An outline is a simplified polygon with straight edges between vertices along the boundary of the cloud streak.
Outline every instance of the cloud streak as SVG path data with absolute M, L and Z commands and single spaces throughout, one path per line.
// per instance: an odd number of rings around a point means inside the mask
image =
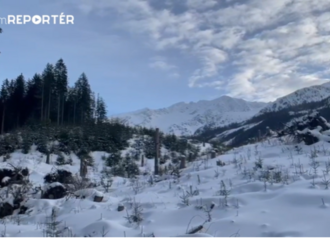
M 186 79 L 188 87 L 212 87 L 220 90 L 229 95 L 250 100 L 260 100 L 269 101 L 289 93 L 299 88 L 325 82 L 330 77 L 330 0 L 252 0 L 240 1 L 228 0 L 224 1 L 206 0 L 182 0 L 179 6 L 177 1 L 167 0 L 168 4 L 158 8 L 153 1 L 141 0 L 112 1 L 102 0 L 97 1 L 87 0 L 82 0 L 79 4 L 79 9 L 87 14 L 116 15 L 116 20 L 114 28 L 126 31 L 131 34 L 146 38 L 148 43 L 156 51 L 164 53 L 168 51 L 180 51 L 185 56 L 193 58 L 198 66 L 191 71 L 191 77 Z M 150 66 L 174 73 L 175 66 L 167 64 L 166 58 L 151 61 Z M 180 69 L 179 65 L 177 69 L 176 74 Z
M 178 69 L 177 66 L 170 64 L 166 59 L 166 58 L 158 56 L 150 59 L 149 67 L 155 69 L 156 69 L 169 73 L 169 76 L 175 78 L 180 77 L 180 75 L 177 70 Z

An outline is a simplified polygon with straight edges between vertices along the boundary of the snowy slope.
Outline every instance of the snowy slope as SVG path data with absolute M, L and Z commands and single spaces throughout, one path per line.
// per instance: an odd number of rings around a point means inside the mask
M 297 106 L 306 103 L 314 102 L 318 102 L 321 101 L 330 96 L 330 83 L 325 83 L 325 84 L 308 87 L 300 89 L 286 96 L 279 98 L 275 101 L 264 108 L 258 114 L 258 115 L 269 112 L 274 112 L 282 110 L 288 107 Z
M 86 194 L 91 196 L 84 199 L 64 198 L 59 200 L 31 199 L 27 201 L 28 214 L 15 215 L 2 221 L 0 225 L 0 237 L 42 237 L 46 229 L 45 222 L 53 207 L 57 208 L 59 227 L 65 227 L 61 233 L 65 236 L 90 237 L 134 237 L 149 236 L 153 233 L 155 237 L 192 236 L 185 233 L 202 224 L 203 228 L 193 236 L 202 237 L 329 237 L 328 223 L 330 198 L 328 186 L 330 166 L 329 161 L 330 147 L 328 143 L 318 143 L 310 147 L 300 145 L 301 150 L 296 149 L 294 145 L 286 145 L 275 139 L 268 140 L 268 142 L 245 146 L 203 163 L 191 163 L 187 169 L 183 170 L 179 181 L 168 179 L 149 186 L 147 179 L 141 175 L 139 192 L 134 194 L 134 187 L 129 180 L 115 178 L 111 191 L 103 194 L 101 188 L 86 190 Z M 42 177 L 55 167 L 39 161 L 40 154 L 34 153 L 27 155 L 17 153 L 12 155 L 10 162 L 14 164 L 20 163 L 29 167 L 32 172 L 30 178 L 35 186 L 43 183 Z M 139 204 L 143 220 L 139 226 L 129 222 L 125 217 L 133 212 L 134 204 Z M 98 180 L 102 162 L 100 158 L 103 153 L 93 154 L 97 168 L 89 172 L 89 177 Z M 190 186 L 199 193 L 189 198 L 188 204 L 183 204 L 184 195 L 190 192 Z M 102 193 L 105 197 L 102 202 L 92 202 L 92 195 Z M 78 164 L 75 158 L 73 166 L 63 167 L 74 172 L 78 172 Z M 255 162 L 262 158 L 263 169 L 254 170 Z M 219 159 L 227 164 L 221 168 L 215 164 Z M 117 211 L 118 204 L 126 207 L 125 211 Z M 208 216 L 207 211 L 213 203 L 214 207 Z M 7 165 L 1 161 L 0 168 Z M 226 188 L 221 188 L 222 180 Z M 270 175 L 266 181 L 267 170 Z M 224 192 L 229 193 L 225 197 Z
M 235 146 L 243 144 L 247 138 L 256 138 L 259 134 L 259 130 L 263 133 L 267 132 L 268 127 L 275 131 L 278 131 L 291 122 L 313 112 L 322 112 L 323 117 L 330 118 L 330 117 L 327 113 L 327 108 L 330 97 L 330 83 L 326 83 L 321 85 L 316 85 L 300 89 L 286 96 L 279 98 L 275 101 L 270 103 L 263 108 L 255 115 L 244 121 L 239 123 L 233 127 L 225 127 L 221 129 L 212 129 L 205 127 L 199 129 L 198 134 L 209 139 L 217 139 L 226 144 L 236 145 Z M 248 126 L 250 128 L 244 128 Z M 234 139 L 235 141 L 231 143 Z
M 221 97 L 210 101 L 204 101 L 185 103 L 178 103 L 166 108 L 156 110 L 146 109 L 114 116 L 111 117 L 118 117 L 126 120 L 131 125 L 138 125 L 148 127 L 157 127 L 164 132 L 173 133 L 179 135 L 187 135 L 192 134 L 199 128 L 206 125 L 214 127 L 223 126 L 236 122 L 241 122 L 251 117 L 264 107 L 266 106 L 266 103 L 256 102 L 248 102 L 241 99 L 237 99 L 226 96 Z

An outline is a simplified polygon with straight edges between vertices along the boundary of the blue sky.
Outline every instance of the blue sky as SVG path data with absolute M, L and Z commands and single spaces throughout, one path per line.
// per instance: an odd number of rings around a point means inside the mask
M 253 101 L 270 101 L 300 88 L 328 81 L 330 71 L 330 0 L 248 0 L 244 1 L 234 0 L 84 0 L 77 1 L 69 0 L 48 1 L 32 0 L 1 0 L 0 18 L 9 15 L 49 15 L 62 13 L 75 16 L 75 25 L 1 25 L 4 31 L 0 38 L 0 79 L 14 78 L 22 72 L 28 79 L 35 73 L 43 70 L 47 62 L 54 63 L 60 58 L 64 59 L 69 71 L 70 84 L 73 84 L 82 72 L 86 73 L 94 91 L 101 94 L 107 103 L 109 114 L 127 112 L 147 107 L 152 108 L 165 107 L 175 103 L 212 99 L 225 94 Z

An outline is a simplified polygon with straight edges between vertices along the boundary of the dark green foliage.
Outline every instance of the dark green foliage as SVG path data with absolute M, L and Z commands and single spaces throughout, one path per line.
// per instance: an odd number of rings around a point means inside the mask
M 107 120 L 107 115 L 106 106 L 104 100 L 100 97 L 98 97 L 96 103 L 96 114 L 95 118 L 97 123 L 102 123 Z
M 77 155 L 80 159 L 86 159 L 89 154 L 89 150 L 87 146 L 85 146 L 87 145 L 82 143 L 84 142 L 80 142 L 81 144 L 81 148 L 78 150 Z
M 58 60 L 55 66 L 54 71 L 55 85 L 54 89 L 56 97 L 55 102 L 57 106 L 57 125 L 63 124 L 64 120 L 64 115 L 65 99 L 67 94 L 68 88 L 68 80 L 67 69 L 63 59 L 59 59 L 61 60 Z
M 181 173 L 179 167 L 180 166 L 176 166 L 170 165 L 169 168 L 170 166 L 171 170 L 170 174 L 176 178 L 177 178 L 177 179 L 181 177 Z
M 66 163 L 64 155 L 61 153 L 59 153 L 57 158 L 56 163 L 58 165 L 65 165 Z
M 30 138 L 27 135 L 23 137 L 22 152 L 24 154 L 28 154 L 30 149 L 32 145 L 32 142 Z
M 106 166 L 112 167 L 117 166 L 121 163 L 122 159 L 121 157 L 121 153 L 120 151 L 116 151 L 118 152 L 115 152 L 109 155 L 106 160 Z
M 175 146 L 178 141 L 178 140 L 177 136 L 173 135 L 165 135 L 163 141 L 163 143 L 166 149 L 173 151 L 175 150 Z
M 26 80 L 22 74 L 18 76 L 15 80 L 10 80 L 6 79 L 2 85 L 0 97 L 0 120 L 2 133 L 9 132 L 27 125 L 43 124 L 72 125 L 84 125 L 97 122 L 104 122 L 107 115 L 105 101 L 99 96 L 96 106 L 94 97 L 87 77 L 83 72 L 73 87 L 68 87 L 68 74 L 66 66 L 62 58 L 55 65 L 48 63 L 41 74 L 35 74 L 32 79 Z M 96 116 L 94 116 L 94 108 L 96 111 Z
M 37 151 L 38 151 L 44 154 L 48 154 L 50 151 L 48 144 L 48 140 L 45 135 L 44 137 L 43 134 L 37 141 Z
M 125 169 L 122 165 L 115 165 L 117 166 L 113 166 L 111 170 L 111 173 L 115 176 L 126 177 L 127 175 Z
M 156 153 L 155 152 L 155 142 L 153 136 L 149 137 L 145 139 L 144 150 L 145 157 L 148 159 L 150 159 L 154 158 Z
M 121 155 L 119 151 L 113 153 L 109 155 L 105 162 L 105 165 L 111 167 L 112 169 L 111 171 L 114 176 L 128 177 L 130 178 L 135 176 L 139 174 L 139 170 L 138 166 L 133 157 L 132 157 L 128 154 L 123 158 L 122 159 Z
M 126 155 L 123 160 L 121 164 L 122 167 L 125 168 L 126 174 L 128 178 L 131 178 L 137 176 L 135 175 L 139 175 L 139 170 L 138 166 L 134 160 L 127 154 Z
M 57 170 L 56 172 L 47 174 L 44 178 L 44 182 L 46 183 L 50 183 L 57 182 L 64 184 L 72 183 L 73 181 L 73 177 L 71 172 L 64 170 Z
M 94 166 L 94 162 L 95 162 L 93 158 L 90 154 L 89 154 L 85 156 L 85 160 L 88 166 Z

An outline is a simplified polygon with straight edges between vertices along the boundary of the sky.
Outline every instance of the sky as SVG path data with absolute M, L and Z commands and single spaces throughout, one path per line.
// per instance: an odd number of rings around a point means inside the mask
M 41 73 L 47 63 L 54 63 L 62 57 L 68 68 L 69 80 L 72 86 L 81 73 L 85 72 L 93 90 L 105 99 L 109 115 L 133 111 L 147 107 L 153 109 L 165 107 L 176 103 L 203 100 L 209 100 L 225 95 L 244 99 L 250 101 L 272 101 L 297 89 L 330 81 L 330 0 L 166 0 L 60 0 L 56 1 L 44 0 L 0 0 L 0 18 L 12 15 L 74 15 L 74 25 L 40 25 L 28 24 L 22 25 L 0 24 L 4 32 L 0 35 L 0 80 L 16 78 L 21 72 L 27 78 L 31 78 L 35 72 Z

